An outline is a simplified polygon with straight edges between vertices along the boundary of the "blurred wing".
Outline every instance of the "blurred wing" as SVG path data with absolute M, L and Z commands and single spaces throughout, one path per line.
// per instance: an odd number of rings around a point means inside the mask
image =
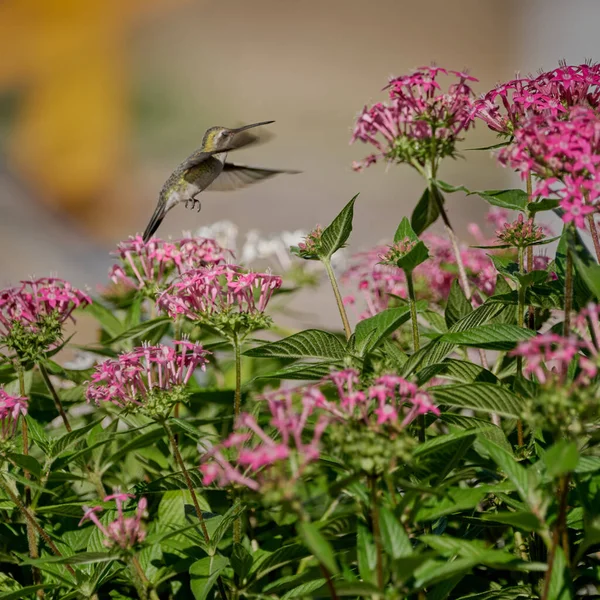
M 222 171 L 218 177 L 205 189 L 208 191 L 229 191 L 238 189 L 250 184 L 258 182 L 272 177 L 279 174 L 296 174 L 300 171 L 268 169 L 252 167 L 230 163 L 225 163 Z

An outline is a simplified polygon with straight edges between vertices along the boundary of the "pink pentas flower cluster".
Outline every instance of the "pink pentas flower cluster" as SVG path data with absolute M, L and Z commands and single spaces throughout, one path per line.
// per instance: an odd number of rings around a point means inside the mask
M 0 440 L 3 441 L 9 440 L 16 434 L 19 417 L 23 417 L 27 414 L 28 406 L 28 402 L 27 398 L 9 395 L 5 390 L 0 388 Z
M 597 108 L 600 103 L 600 64 L 567 65 L 562 63 L 558 68 L 548 72 L 542 72 L 537 77 L 519 78 L 497 86 L 475 102 L 475 115 L 486 123 L 492 130 L 507 136 L 512 136 L 522 123 L 532 117 L 537 116 L 544 118 L 562 118 L 569 107 L 578 106 Z
M 498 239 L 508 245 L 515 247 L 523 248 L 543 239 L 544 235 L 542 227 L 535 225 L 532 218 L 525 220 L 524 216 L 521 212 L 515 221 L 511 222 L 505 222 L 502 227 L 496 231 Z
M 534 375 L 540 384 L 551 386 L 564 384 L 569 367 L 575 362 L 581 368 L 581 372 L 576 381 L 575 385 L 586 385 L 597 373 L 597 367 L 595 363 L 580 352 L 586 344 L 574 336 L 566 337 L 551 333 L 544 333 L 519 344 L 511 355 L 523 357 L 524 361 L 523 373 L 527 375 Z M 598 351 L 594 347 L 594 354 L 597 355 Z
M 376 379 L 373 384 L 365 388 L 359 385 L 359 373 L 353 369 L 346 369 L 331 374 L 322 381 L 321 385 L 332 381 L 339 397 L 334 401 L 327 400 L 319 388 L 315 387 L 307 389 L 306 395 L 314 399 L 316 406 L 322 409 L 336 419 L 343 421 L 360 421 L 367 425 L 374 423 L 378 426 L 388 423 L 398 428 L 403 428 L 410 424 L 417 416 L 429 413 L 440 415 L 439 410 L 434 404 L 428 393 L 419 390 L 415 384 L 395 375 L 384 375 Z
M 361 319 L 373 316 L 391 306 L 395 295 L 402 298 L 407 298 L 406 277 L 401 268 L 382 263 L 382 259 L 390 257 L 390 247 L 378 246 L 370 250 L 356 254 L 350 266 L 342 275 L 344 286 L 357 288 L 366 305 L 366 310 L 359 315 Z M 429 251 L 429 259 L 417 266 L 413 274 L 417 296 L 424 299 L 429 299 L 433 302 L 443 304 L 447 298 L 453 281 L 456 277 L 454 253 L 450 241 L 442 236 L 427 232 L 421 236 Z M 462 259 L 471 283 L 487 295 L 491 295 L 495 288 L 497 272 L 488 254 L 489 250 L 463 246 L 460 250 Z M 345 298 L 347 305 L 356 302 L 356 295 L 350 295 Z M 401 250 L 408 248 L 404 245 Z
M 370 107 L 365 107 L 358 117 L 352 137 L 351 144 L 357 140 L 373 145 L 377 151 L 364 160 L 353 164 L 354 170 L 360 170 L 382 159 L 391 162 L 417 164 L 421 167 L 434 164 L 441 158 L 455 155 L 455 147 L 461 136 L 472 124 L 474 94 L 470 86 L 476 79 L 465 73 L 434 67 L 420 67 L 410 74 L 391 79 L 389 85 L 389 99 L 387 103 L 377 103 Z M 440 75 L 452 78 L 453 82 L 443 91 L 439 82 Z
M 266 490 L 278 486 L 282 492 L 286 489 L 291 493 L 295 483 L 305 471 L 307 466 L 318 459 L 320 454 L 320 441 L 329 419 L 324 415 L 319 416 L 307 442 L 307 423 L 317 404 L 317 400 L 310 395 L 303 395 L 300 410 L 293 405 L 293 390 L 278 390 L 264 395 L 263 399 L 267 402 L 271 415 L 270 425 L 276 435 L 268 433 L 260 426 L 252 415 L 245 413 L 240 415 L 234 432 L 219 446 L 212 448 L 203 458 L 203 463 L 200 468 L 205 486 L 215 482 L 222 487 L 231 484 L 242 485 L 254 491 Z M 227 449 L 235 449 L 235 458 L 231 461 L 225 456 Z
M 24 329 L 36 331 L 42 322 L 50 317 L 60 324 L 71 318 L 74 310 L 79 307 L 83 307 L 91 303 L 91 298 L 84 292 L 75 288 L 67 281 L 56 278 L 41 278 L 22 281 L 20 286 L 8 288 L 0 291 L 0 335 L 5 336 L 9 335 L 15 324 L 20 324 Z
M 242 313 L 251 315 L 264 312 L 274 291 L 281 287 L 282 283 L 281 277 L 265 273 L 248 272 L 237 266 L 231 265 L 217 265 L 188 271 L 159 297 L 157 304 L 160 309 L 168 313 L 173 319 L 181 315 L 194 321 L 202 321 L 215 315 L 230 315 L 234 313 Z
M 164 284 L 173 273 L 178 274 L 210 264 L 221 264 L 233 256 L 231 252 L 222 248 L 214 239 L 191 237 L 169 242 L 154 237 L 145 244 L 141 236 L 136 236 L 119 243 L 115 255 L 120 258 L 120 263 L 112 267 L 110 274 L 113 283 L 140 290 Z
M 563 221 L 572 222 L 579 228 L 585 227 L 586 216 L 596 212 L 600 194 L 600 117 L 593 109 L 585 107 L 574 107 L 560 118 L 532 117 L 522 124 L 514 133 L 514 139 L 512 143 L 498 152 L 498 157 L 501 163 L 520 172 L 523 177 L 534 175 L 536 182 L 533 192 L 535 196 L 557 196 L 560 200 L 560 207 L 564 210 Z
M 130 551 L 144 541 L 146 534 L 142 520 L 146 516 L 147 500 L 143 496 L 138 502 L 134 516 L 126 516 L 122 506 L 129 500 L 134 499 L 134 495 L 116 492 L 103 498 L 103 502 L 115 501 L 117 509 L 117 518 L 106 525 L 101 522 L 97 514 L 105 510 L 100 506 L 90 507 L 84 506 L 84 515 L 79 524 L 80 525 L 89 520 L 97 527 L 104 537 L 103 544 L 108 548 Z
M 209 353 L 201 344 L 183 340 L 173 342 L 173 346 L 161 345 L 154 346 L 146 345 L 137 348 L 130 352 L 121 354 L 117 359 L 109 359 L 96 366 L 86 392 L 86 398 L 88 402 L 92 401 L 97 405 L 103 402 L 111 403 L 123 409 L 138 407 L 152 408 L 149 402 L 153 392 L 168 391 L 187 384 L 197 367 L 204 370 L 208 361 L 207 357 Z

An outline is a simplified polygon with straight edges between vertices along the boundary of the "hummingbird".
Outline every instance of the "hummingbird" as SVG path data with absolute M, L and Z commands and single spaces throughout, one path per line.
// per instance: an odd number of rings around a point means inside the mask
M 161 189 L 157 206 L 143 235 L 144 242 L 148 242 L 160 225 L 169 210 L 181 202 L 193 210 L 197 205 L 199 213 L 201 206 L 196 196 L 203 191 L 225 191 L 238 189 L 246 185 L 266 179 L 282 173 L 295 174 L 300 171 L 259 168 L 226 162 L 227 153 L 258 142 L 259 138 L 248 130 L 275 122 L 273 121 L 264 121 L 237 128 L 228 128 L 220 126 L 211 127 L 205 132 L 201 146 L 180 164 L 173 172 Z

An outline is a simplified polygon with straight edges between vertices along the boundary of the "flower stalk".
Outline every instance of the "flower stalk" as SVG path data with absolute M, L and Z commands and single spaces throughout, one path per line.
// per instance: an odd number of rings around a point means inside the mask
M 383 591 L 384 582 L 383 565 L 383 550 L 380 527 L 379 512 L 377 486 L 377 476 L 368 476 L 368 483 L 371 495 L 371 516 L 373 535 L 376 551 L 376 565 L 377 585 L 380 590 Z
M 321 260 L 324 266 L 330 281 L 344 328 L 346 339 L 349 340 L 352 334 L 352 332 L 347 315 L 342 297 L 339 288 L 334 271 L 329 258 L 322 258 Z
M 69 433 L 72 431 L 68 418 L 58 394 L 50 379 L 48 372 L 45 366 L 42 362 L 38 362 L 38 367 L 46 385 L 52 397 L 58 412 L 62 419 L 66 429 Z

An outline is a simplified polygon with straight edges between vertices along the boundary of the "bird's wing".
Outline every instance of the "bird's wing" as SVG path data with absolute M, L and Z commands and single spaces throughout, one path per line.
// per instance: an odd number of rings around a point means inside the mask
M 235 134 L 225 152 L 234 151 L 244 147 L 259 145 L 267 142 L 273 139 L 274 135 L 270 132 L 261 128 L 259 130 L 259 135 L 248 130 Z M 198 150 L 190 155 L 181 165 L 181 169 L 189 169 L 196 166 L 211 156 L 224 152 L 225 150 L 217 152 L 209 152 Z
M 225 162 L 221 174 L 205 189 L 208 191 L 229 191 L 241 188 L 245 186 L 274 176 L 280 174 L 296 174 L 301 171 L 269 169 L 259 168 Z

